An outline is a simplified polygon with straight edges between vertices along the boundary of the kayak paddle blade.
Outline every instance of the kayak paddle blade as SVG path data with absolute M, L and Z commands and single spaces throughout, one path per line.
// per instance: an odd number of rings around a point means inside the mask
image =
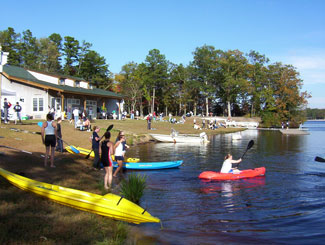
M 315 161 L 321 162 L 325 162 L 325 159 L 317 156 L 315 157 Z
M 109 126 L 108 127 L 106 130 L 106 132 L 110 131 L 113 127 L 114 125 L 113 124 Z
M 72 151 L 77 154 L 81 153 L 80 152 L 79 150 L 74 147 L 70 145 L 71 146 L 69 146 Z

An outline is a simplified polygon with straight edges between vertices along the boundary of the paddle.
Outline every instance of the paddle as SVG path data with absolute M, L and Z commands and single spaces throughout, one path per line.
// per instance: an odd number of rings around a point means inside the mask
M 110 131 L 113 127 L 115 125 L 111 124 L 113 125 L 109 125 L 106 130 L 106 132 Z M 93 150 L 93 148 L 85 158 L 86 159 L 88 159 L 90 156 Z
M 250 140 L 245 151 L 242 156 L 241 158 L 242 160 L 244 156 L 249 149 L 251 149 L 254 144 L 254 140 Z M 237 167 L 238 169 L 238 167 L 240 163 L 237 163 L 236 169 Z
M 67 144 L 74 153 L 78 154 L 81 152 L 73 146 L 62 140 L 63 139 L 59 137 L 56 137 L 60 139 L 66 144 Z M 39 122 L 37 123 L 39 127 L 42 127 L 43 126 L 43 122 Z
M 317 156 L 315 157 L 315 161 L 321 162 L 325 162 L 325 159 Z
M 27 151 L 15 148 L 3 145 L 0 145 L 0 147 L 11 149 L 23 152 L 28 154 L 32 154 L 32 152 Z

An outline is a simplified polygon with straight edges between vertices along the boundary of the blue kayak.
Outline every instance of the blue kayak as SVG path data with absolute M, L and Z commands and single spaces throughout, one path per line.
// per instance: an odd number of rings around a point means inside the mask
M 179 160 L 177 161 L 156 162 L 125 162 L 123 168 L 127 169 L 140 170 L 154 170 L 163 169 L 176 168 L 180 166 L 183 162 L 182 160 Z M 117 162 L 114 162 L 113 166 L 115 167 L 119 167 L 118 166 Z

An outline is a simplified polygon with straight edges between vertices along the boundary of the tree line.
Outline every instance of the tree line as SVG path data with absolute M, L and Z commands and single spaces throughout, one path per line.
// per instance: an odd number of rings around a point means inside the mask
M 46 38 L 35 38 L 30 30 L 25 31 L 21 34 L 15 32 L 12 27 L 0 32 L 0 43 L 5 51 L 9 52 L 8 63 L 16 66 L 81 77 L 98 87 L 123 93 L 128 110 L 139 110 L 142 115 L 152 112 L 178 115 L 182 115 L 192 111 L 194 115 L 209 115 L 261 117 L 265 126 L 275 126 L 287 120 L 298 124 L 306 119 L 305 109 L 309 93 L 300 91 L 303 84 L 296 67 L 279 62 L 271 63 L 267 57 L 255 51 L 250 51 L 247 55 L 238 50 L 221 50 L 209 45 L 198 46 L 193 52 L 193 58 L 188 65 L 175 64 L 170 61 L 157 49 L 150 50 L 144 61 L 140 63 L 130 62 L 122 66 L 121 71 L 114 75 L 109 71 L 105 58 L 95 51 L 90 49 L 93 45 L 85 41 L 80 42 L 74 38 L 69 36 L 62 38 L 60 34 L 54 33 Z

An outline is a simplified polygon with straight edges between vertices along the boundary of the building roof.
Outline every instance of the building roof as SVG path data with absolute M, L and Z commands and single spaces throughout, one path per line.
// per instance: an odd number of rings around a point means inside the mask
M 100 89 L 97 88 L 89 89 L 82 88 L 69 86 L 65 85 L 60 85 L 47 82 L 39 80 L 26 70 L 23 68 L 15 66 L 8 65 L 4 65 L 6 66 L 3 66 L 3 73 L 10 79 L 18 81 L 27 84 L 46 89 L 51 89 L 59 92 L 63 92 L 76 94 L 80 94 L 94 96 L 98 96 L 114 98 L 123 98 L 123 95 L 117 94 L 113 92 Z

